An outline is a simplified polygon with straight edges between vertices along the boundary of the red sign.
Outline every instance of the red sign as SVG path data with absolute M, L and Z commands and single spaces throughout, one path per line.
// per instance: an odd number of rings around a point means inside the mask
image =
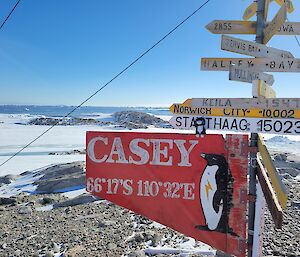
M 220 135 L 206 135 L 198 137 L 191 134 L 140 133 L 116 132 L 87 132 L 86 183 L 87 191 L 140 214 L 223 251 L 238 256 L 245 256 L 246 242 L 246 214 L 247 192 L 247 165 L 248 161 L 246 148 L 248 143 L 248 137 L 244 135 L 227 135 L 226 140 Z

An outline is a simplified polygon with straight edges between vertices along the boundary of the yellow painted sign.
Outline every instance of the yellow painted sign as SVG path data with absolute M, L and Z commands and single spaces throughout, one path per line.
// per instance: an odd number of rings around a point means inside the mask
M 253 2 L 252 4 L 247 7 L 243 15 L 243 20 L 247 21 L 248 20 L 254 16 L 256 14 L 257 10 L 257 2 Z
M 276 3 L 281 6 L 286 2 L 287 9 L 288 13 L 292 13 L 294 11 L 294 7 L 292 1 L 288 0 L 287 1 L 285 0 L 275 0 Z
M 256 34 L 256 22 L 247 21 L 231 20 L 215 20 L 206 25 L 206 29 L 207 29 L 214 34 Z
M 270 155 L 264 143 L 263 138 L 259 134 L 258 141 L 258 149 L 261 156 L 271 182 L 276 194 L 279 202 L 282 208 L 285 209 L 287 205 L 288 196 L 287 191 L 284 185 L 281 180 L 280 176 L 277 171 L 274 165 Z
M 263 81 L 264 80 L 254 80 L 253 83 L 252 91 L 252 95 L 255 97 L 273 98 L 276 98 L 276 93 L 274 89 Z
M 278 12 L 273 19 L 266 27 L 263 33 L 264 33 L 263 44 L 267 44 L 272 37 L 274 36 L 284 23 L 287 18 L 287 9 L 285 4 L 283 4 Z
M 215 20 L 206 25 L 206 29 L 208 29 L 211 33 L 216 34 L 256 34 L 256 21 L 250 21 L 230 20 Z M 285 22 L 281 26 L 276 33 L 276 37 L 278 35 L 300 35 L 300 22 Z M 271 22 L 267 22 L 266 25 L 268 26 Z
M 178 115 L 201 116 L 219 116 L 236 117 L 259 118 L 268 118 L 285 119 L 289 118 L 296 119 L 300 119 L 300 109 L 276 109 L 254 108 L 231 108 L 225 107 L 227 108 L 213 107 L 194 107 L 184 104 L 174 104 L 170 107 L 170 111 L 174 114 Z
M 276 228 L 281 228 L 282 226 L 283 216 L 282 207 L 281 207 L 274 191 L 270 182 L 266 171 L 264 166 L 259 158 L 257 160 L 258 165 L 257 174 L 259 182 L 260 182 L 261 188 L 263 192 L 269 209 Z

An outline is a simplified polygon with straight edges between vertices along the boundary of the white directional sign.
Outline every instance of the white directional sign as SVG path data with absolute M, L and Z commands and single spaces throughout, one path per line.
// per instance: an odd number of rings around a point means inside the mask
M 266 82 L 267 84 L 271 85 L 274 83 L 274 79 L 273 75 L 256 71 L 251 69 L 245 69 L 241 67 L 237 67 L 236 65 L 231 65 L 229 69 L 229 80 L 238 81 L 242 82 L 251 83 L 255 80 L 262 80 Z
M 235 65 L 242 68 L 247 69 L 253 69 L 257 71 L 266 72 L 300 72 L 300 59 L 292 58 L 283 59 L 269 58 L 201 58 L 201 70 L 214 71 L 229 71 L 230 65 Z
M 271 98 L 267 99 L 257 98 L 191 98 L 184 101 L 183 105 L 194 107 L 205 108 L 209 107 L 230 108 L 253 108 L 274 109 L 288 109 L 286 110 L 295 109 L 300 109 L 300 98 Z
M 294 56 L 290 52 L 270 47 L 265 46 L 265 45 L 245 40 L 239 39 L 232 37 L 224 35 L 222 35 L 221 48 L 223 50 L 229 51 L 232 52 L 251 56 L 261 58 L 273 58 L 277 57 L 282 58 L 294 58 Z
M 284 23 L 287 18 L 287 11 L 286 4 L 283 4 L 278 12 L 271 22 L 267 25 L 263 32 L 264 34 L 263 43 L 266 44 L 267 44 L 270 39 L 274 36 Z
M 206 24 L 206 29 L 208 29 L 211 33 L 216 34 L 256 34 L 256 22 L 252 21 L 229 20 L 215 20 L 207 25 Z M 285 22 L 278 30 L 275 35 L 300 35 L 300 22 Z M 268 22 L 267 25 L 269 24 Z
M 179 129 L 195 130 L 195 121 L 198 119 L 203 118 L 205 122 L 204 127 L 208 130 L 218 130 L 239 132 L 264 133 L 276 134 L 293 135 L 300 135 L 300 119 L 274 119 L 251 118 L 229 117 L 217 117 L 180 115 L 181 116 L 173 116 L 169 122 L 174 128 Z

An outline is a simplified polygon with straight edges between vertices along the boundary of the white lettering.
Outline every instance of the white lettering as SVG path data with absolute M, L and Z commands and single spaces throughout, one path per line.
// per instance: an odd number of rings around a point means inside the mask
M 113 142 L 113 143 L 109 157 L 106 162 L 111 163 L 122 163 L 126 164 L 129 162 L 126 159 L 123 147 L 122 142 L 120 137 L 116 137 Z M 113 155 L 117 155 L 118 157 L 115 161 L 113 158 Z
M 97 159 L 95 155 L 95 150 L 94 152 L 95 145 L 97 141 L 102 141 L 106 146 L 108 143 L 108 138 L 98 137 L 94 137 L 96 138 L 91 139 L 89 143 L 87 148 L 87 152 L 88 156 L 93 162 L 100 163 L 104 162 L 107 158 L 107 155 L 104 155 L 101 159 Z
M 198 141 L 196 140 L 190 140 L 189 143 L 191 144 L 187 151 L 184 145 L 186 141 L 187 140 L 174 140 L 174 142 L 177 146 L 180 152 L 181 156 L 181 162 L 177 164 L 179 165 L 177 166 L 184 166 L 189 167 L 193 165 L 189 162 L 189 155 L 192 150 L 198 143 Z
M 168 160 L 165 162 L 161 161 L 161 154 L 166 160 L 168 157 L 168 148 L 166 145 L 162 150 L 161 147 L 161 143 L 166 143 L 169 145 L 169 149 L 173 149 L 173 140 L 165 139 L 150 139 L 150 142 L 153 143 L 153 160 L 149 162 L 151 163 L 149 164 L 156 165 L 166 166 L 170 166 L 172 165 L 172 161 L 173 159 L 171 155 Z
M 130 143 L 129 147 L 131 152 L 141 158 L 140 159 L 139 161 L 134 160 L 133 157 L 129 156 L 129 163 L 132 163 L 137 165 L 141 165 L 146 164 L 149 160 L 149 155 L 148 151 L 142 148 L 137 144 L 142 143 L 149 147 L 150 143 L 149 140 L 143 139 L 133 139 Z

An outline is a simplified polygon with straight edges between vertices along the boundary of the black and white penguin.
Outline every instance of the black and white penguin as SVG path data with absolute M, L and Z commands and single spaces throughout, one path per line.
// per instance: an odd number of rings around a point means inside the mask
M 233 179 L 230 173 L 229 167 L 227 161 L 223 155 L 211 154 L 204 154 L 200 156 L 208 162 L 201 177 L 200 182 L 200 203 L 202 207 L 203 213 L 205 218 L 206 226 L 199 225 L 195 227 L 202 230 L 218 231 L 224 233 L 230 233 L 235 235 L 229 227 L 228 222 L 228 217 L 231 205 L 233 190 L 232 183 L 233 185 Z

